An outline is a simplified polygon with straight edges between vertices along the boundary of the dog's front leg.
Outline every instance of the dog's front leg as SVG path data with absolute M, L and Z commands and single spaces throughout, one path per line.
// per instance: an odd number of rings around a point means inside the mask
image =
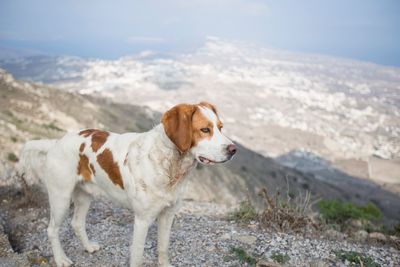
M 159 214 L 157 224 L 158 222 L 158 258 L 159 266 L 162 267 L 171 267 L 173 266 L 169 263 L 168 254 L 169 241 L 170 237 L 171 229 L 174 217 L 176 211 L 176 207 L 169 207 L 171 208 L 166 208 Z
M 135 216 L 134 227 L 134 231 L 132 244 L 130 249 L 131 251 L 130 263 L 130 267 L 140 267 L 142 264 L 144 247 L 147 234 L 148 230 L 149 227 L 152 222 L 152 219 L 147 218 L 143 218 L 139 216 Z

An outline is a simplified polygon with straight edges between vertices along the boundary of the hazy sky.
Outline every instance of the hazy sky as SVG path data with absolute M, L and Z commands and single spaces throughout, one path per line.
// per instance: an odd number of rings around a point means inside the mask
M 332 1 L 314 0 L 280 0 L 272 1 L 250 0 L 146 0 L 140 1 L 117 0 L 113 1 L 99 0 L 0 0 L 0 49 L 7 47 L 35 49 L 46 53 L 67 54 L 88 57 L 114 58 L 147 50 L 178 52 L 190 50 L 200 46 L 204 41 L 206 36 L 215 36 L 228 39 L 255 42 L 266 46 L 295 51 L 301 51 L 353 58 L 384 64 L 400 66 L 400 0 L 336 0 Z

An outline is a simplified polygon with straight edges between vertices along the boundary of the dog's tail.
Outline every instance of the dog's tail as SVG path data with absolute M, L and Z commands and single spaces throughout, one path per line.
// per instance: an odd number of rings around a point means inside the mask
M 45 169 L 46 160 L 48 151 L 53 147 L 57 140 L 44 139 L 42 140 L 36 140 L 28 141 L 23 147 L 21 151 L 20 158 L 17 170 L 19 175 L 24 175 L 32 179 L 34 183 L 39 180 L 43 177 L 43 172 Z

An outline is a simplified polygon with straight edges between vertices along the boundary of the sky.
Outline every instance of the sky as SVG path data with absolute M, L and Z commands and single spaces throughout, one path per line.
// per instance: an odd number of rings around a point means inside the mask
M 0 0 L 0 49 L 6 51 L 11 48 L 23 51 L 38 51 L 48 54 L 61 54 L 108 59 L 112 59 L 149 50 L 158 52 L 179 53 L 194 50 L 205 42 L 207 36 L 214 36 L 226 39 L 250 42 L 268 47 L 300 52 L 322 54 L 368 61 L 375 63 L 400 67 L 400 0 L 337 0 L 333 1 L 305 0 L 301 1 L 291 0 L 264 1 L 260 0 L 147 0 L 143 1 L 125 0 L 81 0 Z

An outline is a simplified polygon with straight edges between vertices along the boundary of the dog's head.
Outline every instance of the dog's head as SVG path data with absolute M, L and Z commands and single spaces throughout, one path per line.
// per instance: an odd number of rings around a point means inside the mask
M 161 120 L 166 134 L 182 154 L 188 153 L 192 153 L 200 163 L 205 164 L 221 163 L 230 160 L 236 152 L 236 146 L 221 131 L 223 125 L 219 118 L 216 108 L 211 103 L 204 102 L 195 105 L 187 104 L 180 104 L 176 106 L 164 113 Z

